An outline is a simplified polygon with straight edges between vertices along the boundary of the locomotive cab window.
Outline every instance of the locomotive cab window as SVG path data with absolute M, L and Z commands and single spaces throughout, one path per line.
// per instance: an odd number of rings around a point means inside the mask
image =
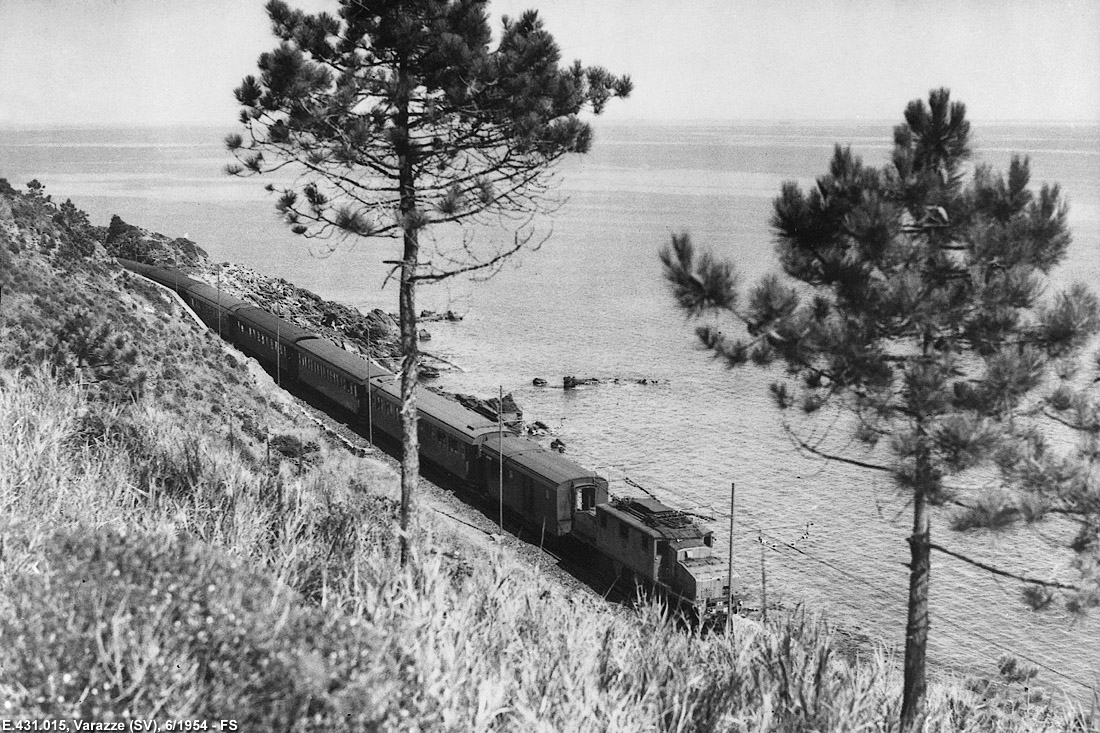
M 582 511 L 586 511 L 594 507 L 596 503 L 595 499 L 596 491 L 595 485 L 584 485 L 579 488 L 577 499 L 578 504 L 577 509 Z

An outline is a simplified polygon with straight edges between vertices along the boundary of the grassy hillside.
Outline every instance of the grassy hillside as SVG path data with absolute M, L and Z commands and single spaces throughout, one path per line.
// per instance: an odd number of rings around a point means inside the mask
M 412 568 L 397 568 L 394 525 L 396 478 L 388 466 L 331 444 L 258 369 L 190 320 L 166 294 L 114 266 L 101 246 L 107 235 L 71 206 L 57 206 L 39 189 L 23 195 L 0 182 L 0 535 L 0 716 L 7 720 L 49 717 L 235 719 L 243 730 L 546 731 L 888 731 L 895 725 L 900 681 L 895 662 L 879 654 L 857 660 L 839 652 L 827 627 L 801 612 L 763 624 L 737 618 L 731 634 L 701 635 L 677 629 L 651 604 L 625 612 L 566 588 L 528 564 L 490 546 L 468 545 L 447 527 L 425 516 Z M 1088 730 L 1085 717 L 1004 693 L 1005 686 L 947 681 L 932 687 L 929 730 Z

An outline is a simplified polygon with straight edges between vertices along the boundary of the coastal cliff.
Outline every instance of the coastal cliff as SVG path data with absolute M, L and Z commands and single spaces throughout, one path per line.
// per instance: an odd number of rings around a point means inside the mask
M 684 631 L 647 601 L 624 611 L 547 574 L 553 558 L 521 555 L 508 540 L 468 527 L 485 520 L 426 498 L 411 568 L 398 568 L 395 523 L 396 476 L 383 456 L 336 442 L 298 402 L 275 386 L 256 364 L 183 316 L 174 299 L 113 263 L 112 255 L 153 240 L 209 280 L 211 268 L 198 245 L 114 225 L 97 227 L 71 203 L 55 204 L 40 185 L 19 193 L 0 178 L 0 477 L 0 700 L 5 718 L 116 721 L 143 719 L 236 720 L 240 730 L 665 730 L 696 731 L 885 729 L 895 717 L 901 675 L 884 655 L 846 656 L 830 629 L 807 614 L 775 615 L 768 624 L 735 618 L 730 634 Z M 932 690 L 930 724 L 940 730 L 1087 730 L 1086 718 L 1005 692 L 1013 682 L 948 681 Z M 262 281 L 228 265 L 220 276 L 247 297 L 288 308 L 300 302 L 307 324 L 329 307 L 283 284 Z M 320 324 L 348 342 L 359 325 L 385 357 L 384 320 Z

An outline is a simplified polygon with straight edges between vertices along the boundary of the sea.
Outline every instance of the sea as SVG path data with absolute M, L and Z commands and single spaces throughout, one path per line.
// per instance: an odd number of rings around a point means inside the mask
M 603 124 L 597 120 L 593 151 L 562 163 L 547 215 L 530 222 L 530 246 L 489 277 L 485 271 L 421 287 L 417 309 L 455 312 L 462 320 L 427 323 L 425 350 L 453 365 L 436 383 L 449 390 L 494 397 L 500 388 L 516 397 L 528 420 L 546 423 L 575 460 L 607 477 L 616 496 L 649 492 L 673 506 L 705 517 L 727 552 L 733 496 L 733 559 L 748 606 L 758 605 L 765 588 L 769 606 L 804 604 L 852 632 L 882 641 L 900 661 L 904 645 L 911 504 L 881 473 L 823 459 L 801 448 L 795 438 L 817 450 L 869 460 L 841 414 L 822 411 L 813 422 L 787 421 L 770 400 L 768 385 L 786 376 L 777 368 L 727 369 L 698 347 L 694 323 L 676 308 L 663 280 L 657 252 L 677 233 L 688 232 L 697 245 L 735 263 L 746 286 L 778 267 L 769 223 L 772 201 L 786 180 L 808 186 L 826 170 L 835 145 L 849 146 L 868 163 L 881 166 L 889 157 L 893 121 Z M 215 260 L 239 263 L 361 309 L 397 310 L 397 290 L 386 261 L 398 257 L 395 240 L 308 242 L 290 233 L 280 221 L 262 179 L 234 179 L 221 170 L 232 160 L 222 145 L 226 127 L 0 129 L 0 175 L 18 187 L 35 178 L 58 200 L 69 198 L 101 225 L 116 213 L 129 223 L 197 242 Z M 1033 683 L 1087 705 L 1100 693 L 1100 618 L 1072 616 L 1058 604 L 1040 613 L 1026 608 L 1018 583 L 936 553 L 931 574 L 930 664 L 959 675 L 997 678 L 1000 661 L 1009 656 L 1039 671 Z M 1074 242 L 1065 263 L 1053 274 L 1052 292 L 1073 282 L 1100 283 L 1100 124 L 973 124 L 974 163 L 1005 169 L 1014 153 L 1030 156 L 1033 184 L 1059 183 L 1069 203 Z M 1027 577 L 1065 577 L 1070 559 L 1059 547 L 1072 530 L 1055 522 L 994 532 L 954 532 L 949 507 L 934 510 L 933 540 L 969 556 Z M 480 253 L 493 252 L 514 242 L 508 221 L 475 227 L 466 241 Z M 441 264 L 463 243 L 450 231 L 427 239 L 424 257 Z M 566 375 L 600 381 L 575 390 L 561 389 Z

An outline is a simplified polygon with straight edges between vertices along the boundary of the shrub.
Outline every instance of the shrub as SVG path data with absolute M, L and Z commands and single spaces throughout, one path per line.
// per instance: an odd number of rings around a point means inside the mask
M 8 589 L 0 613 L 0 637 L 6 641 L 0 652 L 0 691 L 13 703 L 6 713 L 34 717 L 76 717 L 106 721 L 152 716 L 236 719 L 244 730 L 286 730 L 324 712 L 329 668 L 315 644 L 328 651 L 339 645 L 324 642 L 325 624 L 312 612 L 299 606 L 293 594 L 234 560 L 195 541 L 82 529 L 53 536 L 46 550 L 45 573 L 19 576 Z

